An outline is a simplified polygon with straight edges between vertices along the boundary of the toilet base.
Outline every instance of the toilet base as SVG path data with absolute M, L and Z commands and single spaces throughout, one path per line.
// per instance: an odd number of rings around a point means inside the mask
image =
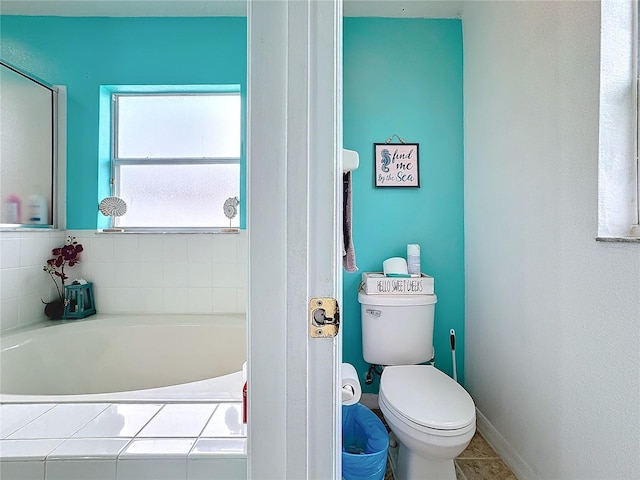
M 406 446 L 399 442 L 399 447 L 397 463 L 397 467 L 394 472 L 396 480 L 456 480 L 455 468 L 453 459 L 445 460 L 422 457 L 409 450 Z

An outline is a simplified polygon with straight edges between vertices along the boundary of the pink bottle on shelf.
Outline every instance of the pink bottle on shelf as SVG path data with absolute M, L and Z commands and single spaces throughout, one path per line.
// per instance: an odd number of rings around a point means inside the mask
M 5 223 L 12 224 L 17 224 L 21 223 L 21 205 L 20 198 L 16 195 L 12 194 L 7 196 L 5 202 Z

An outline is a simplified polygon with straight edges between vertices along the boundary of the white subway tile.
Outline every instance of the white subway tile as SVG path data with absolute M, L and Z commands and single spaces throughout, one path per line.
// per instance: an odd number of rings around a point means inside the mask
M 115 312 L 120 313 L 143 313 L 140 303 L 139 297 L 141 296 L 138 288 L 130 287 L 117 287 L 110 290 L 113 295 L 114 299 L 117 304 L 115 308 Z
M 188 275 L 188 264 L 183 262 L 177 263 L 173 262 L 173 263 L 168 262 L 163 264 L 164 270 L 163 276 L 164 280 L 164 287 L 187 287 Z
M 213 276 L 213 286 L 221 288 L 235 288 L 238 286 L 237 273 L 237 264 L 228 262 L 217 262 L 212 264 Z
M 246 313 L 247 309 L 247 292 L 246 288 L 238 288 L 237 291 L 237 303 L 238 313 Z
M 197 314 L 208 314 L 213 313 L 213 307 L 212 288 L 188 288 L 186 310 L 182 313 Z
M 5 331 L 19 326 L 19 310 L 18 305 L 19 301 L 16 297 L 8 300 L 0 300 L 0 331 Z
M 149 437 L 196 437 L 201 433 L 218 404 L 168 404 L 163 407 L 138 434 L 136 438 Z
M 163 303 L 164 307 L 163 309 L 164 313 L 184 313 L 186 309 L 188 300 L 188 288 L 182 288 L 177 287 L 173 288 L 163 288 Z
M 185 461 L 195 442 L 195 438 L 135 438 L 129 444 L 123 452 L 119 456 L 119 460 L 132 460 L 134 459 L 145 460 L 150 464 L 149 460 L 157 461 L 161 459 L 173 459 Z M 186 467 L 186 461 L 183 465 Z
M 163 296 L 164 290 L 163 288 L 157 288 L 140 288 L 135 290 L 138 292 L 139 313 L 164 313 L 164 300 Z
M 242 423 L 242 403 L 233 403 L 223 403 L 219 405 L 204 429 L 201 435 L 203 437 L 246 437 L 246 425 Z
M 9 436 L 8 439 L 29 439 L 52 438 L 68 438 L 88 422 L 104 410 L 109 405 L 103 404 L 59 404 Z
M 117 286 L 117 280 L 115 274 L 116 270 L 112 263 L 95 263 L 90 265 L 91 272 L 91 276 L 86 279 L 93 282 L 94 286 L 94 291 L 99 286 L 105 288 Z
M 188 262 L 188 239 L 189 235 L 173 234 L 171 235 L 163 235 L 163 261 L 180 262 Z
M 190 480 L 208 480 L 213 479 L 236 480 L 247 480 L 247 462 L 246 458 L 219 458 L 193 459 L 189 458 L 187 462 L 187 478 Z
M 47 299 L 37 295 L 28 295 L 19 297 L 18 302 L 18 317 L 19 321 L 22 326 L 28 325 L 47 318 L 44 313 L 45 306 L 41 301 Z M 50 296 L 51 299 L 56 298 L 55 296 Z
M 15 268 L 4 268 L 0 270 L 0 300 L 7 300 L 13 298 L 17 298 L 20 290 L 20 277 L 23 269 Z
M 237 235 L 212 235 L 213 240 L 212 261 L 215 262 L 225 262 L 231 259 L 236 259 L 237 253 Z
M 139 242 L 139 262 L 162 262 L 166 260 L 164 253 L 164 243 L 163 236 L 159 235 L 140 235 Z
M 247 264 L 245 259 L 245 261 L 241 261 L 236 264 L 237 272 L 237 287 L 242 288 L 246 288 L 248 281 L 248 268 Z
M 87 459 L 109 459 L 116 460 L 118 456 L 130 442 L 131 438 L 72 438 L 67 440 L 56 448 L 47 458 L 47 460 L 71 460 L 80 458 Z M 104 432 L 110 432 L 114 429 L 108 429 Z M 113 425 L 113 419 L 109 422 Z
M 143 262 L 139 264 L 139 281 L 141 287 L 164 287 L 164 267 L 162 263 L 158 262 Z
M 151 419 L 161 409 L 162 405 L 156 404 L 115 404 L 111 405 L 72 436 L 79 438 L 85 439 L 92 438 L 108 438 L 112 439 L 118 437 L 134 437 Z M 99 443 L 96 447 L 103 448 Z M 104 445 L 107 447 L 112 447 L 112 445 Z M 85 440 L 78 440 L 82 442 Z
M 119 262 L 135 262 L 139 261 L 139 235 L 119 235 L 114 238 L 114 261 Z
M 122 313 L 116 291 L 117 289 L 110 287 L 96 286 L 94 283 L 94 293 L 97 312 L 100 313 L 110 314 L 115 313 Z
M 234 313 L 238 311 L 237 296 L 237 289 L 233 288 L 213 288 L 213 313 Z
M 242 437 L 233 437 L 205 438 L 201 437 L 196 442 L 189 454 L 189 459 L 198 460 L 217 458 L 246 458 L 247 454 L 246 443 L 246 438 Z
M 117 471 L 117 480 L 186 480 L 186 458 L 173 459 L 155 458 L 151 461 L 147 459 L 131 459 L 127 458 L 118 460 Z
M 47 460 L 45 471 L 45 480 L 116 480 L 117 476 L 116 467 L 116 459 L 108 460 L 104 460 L 66 459 L 64 460 Z
M 214 282 L 212 269 L 211 267 L 211 263 L 187 263 L 187 286 L 192 287 L 211 288 Z
M 107 235 L 97 235 L 91 239 L 89 245 L 83 245 L 84 248 L 90 250 L 86 253 L 90 256 L 90 261 L 95 262 L 113 262 L 115 258 L 114 237 Z
M 8 436 L 37 418 L 55 406 L 54 404 L 5 404 L 0 406 L 0 437 L 4 439 Z
M 2 462 L 9 461 L 42 461 L 58 446 L 65 440 L 63 439 L 38 438 L 34 439 L 22 439 L 12 440 L 8 439 L 0 440 L 0 458 Z
M 19 284 L 20 294 L 26 293 L 35 294 L 40 294 L 43 298 L 47 295 L 50 287 L 55 288 L 55 286 L 49 274 L 43 270 L 42 266 L 20 267 L 20 273 Z M 61 287 L 60 277 L 56 277 L 58 284 Z
M 21 242 L 20 238 L 15 237 L 13 238 L 6 238 L 4 237 L 0 239 L 0 269 L 19 267 L 20 263 L 20 248 Z
M 113 286 L 120 287 L 140 287 L 140 267 L 138 263 L 113 263 L 111 266 L 112 270 L 111 275 L 113 275 L 115 283 Z
M 0 478 L 7 480 L 44 480 L 45 471 L 44 467 L 45 463 L 44 461 L 4 461 L 0 463 Z
M 49 258 L 52 258 L 49 238 L 44 236 L 39 237 L 23 238 L 21 242 L 20 253 L 20 266 L 24 267 L 29 266 L 44 265 Z
M 238 262 L 246 262 L 247 258 L 248 247 L 247 238 L 247 234 L 246 230 L 241 230 L 237 237 L 237 254 L 236 258 Z
M 187 262 L 211 262 L 212 258 L 212 238 L 216 235 L 198 234 L 189 235 L 187 241 Z

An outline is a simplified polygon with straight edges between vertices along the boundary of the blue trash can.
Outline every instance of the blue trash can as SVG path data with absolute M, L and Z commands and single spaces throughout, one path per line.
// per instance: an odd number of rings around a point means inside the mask
M 377 415 L 365 406 L 358 403 L 350 406 L 342 406 L 342 480 L 382 480 L 385 474 L 389 439 L 388 433 L 384 425 Z

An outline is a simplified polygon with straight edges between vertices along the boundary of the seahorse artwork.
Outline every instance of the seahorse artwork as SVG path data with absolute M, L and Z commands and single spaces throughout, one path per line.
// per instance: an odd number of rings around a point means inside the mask
M 388 149 L 383 149 L 381 152 L 381 165 L 382 163 L 381 170 L 384 172 L 389 172 L 389 168 L 388 166 L 391 162 L 391 160 L 390 153 Z

